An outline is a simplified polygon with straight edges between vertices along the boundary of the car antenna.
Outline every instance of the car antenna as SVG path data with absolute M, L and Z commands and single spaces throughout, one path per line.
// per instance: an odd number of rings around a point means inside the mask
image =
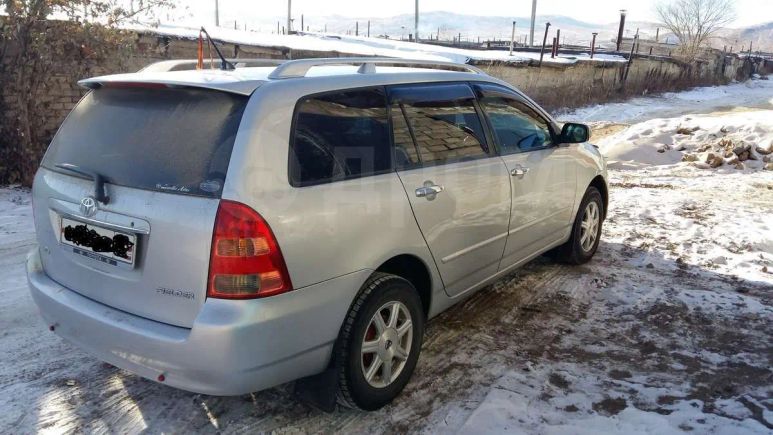
M 235 65 L 227 60 L 223 55 L 209 34 L 203 26 L 202 26 L 200 30 L 199 40 L 198 55 L 198 59 L 197 68 L 202 70 L 203 66 L 203 43 L 201 35 L 202 33 L 206 36 L 209 43 L 214 47 L 217 54 L 221 61 L 220 70 L 234 70 L 236 69 Z

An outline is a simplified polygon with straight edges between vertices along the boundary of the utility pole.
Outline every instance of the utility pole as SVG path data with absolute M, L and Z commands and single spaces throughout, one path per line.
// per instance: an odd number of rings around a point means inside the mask
M 367 37 L 370 37 L 370 20 L 368 20 L 367 25 Z
M 288 0 L 287 5 L 288 9 L 287 10 L 287 34 L 290 34 L 291 30 L 291 4 L 292 0 Z
M 358 21 L 356 21 L 355 26 L 355 36 L 358 36 L 359 34 L 359 25 Z
M 219 0 L 215 0 L 215 26 L 218 27 L 219 27 Z
M 514 45 L 515 30 L 516 26 L 516 21 L 513 21 L 512 24 L 512 30 L 510 44 L 509 51 L 509 55 L 512 56 Z
M 534 46 L 534 38 L 535 26 L 536 12 L 537 0 L 533 0 L 532 5 L 531 19 L 530 32 L 530 37 L 529 44 L 530 46 Z
M 548 31 L 551 24 L 547 21 L 543 39 L 542 48 L 541 46 L 539 65 L 537 65 L 541 67 L 542 62 L 546 43 L 547 39 Z
M 414 36 L 414 40 L 415 42 L 419 42 L 419 35 L 418 31 L 419 23 L 419 0 L 415 0 L 415 23 Z
M 591 51 L 590 58 L 593 59 L 595 52 L 595 46 L 596 38 L 598 34 L 597 32 L 593 32 L 592 34 Z
M 301 14 L 301 31 L 304 31 L 305 30 L 304 21 L 304 14 Z

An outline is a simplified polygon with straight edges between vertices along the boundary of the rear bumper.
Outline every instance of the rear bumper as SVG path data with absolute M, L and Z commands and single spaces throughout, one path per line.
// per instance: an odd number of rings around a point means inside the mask
M 243 301 L 208 299 L 191 329 L 168 325 L 120 311 L 82 296 L 60 285 L 48 277 L 42 269 L 39 253 L 36 248 L 27 258 L 27 276 L 32 295 L 48 325 L 54 325 L 57 334 L 104 361 L 154 381 L 163 373 L 165 384 L 185 390 L 212 395 L 239 395 L 272 387 L 299 378 L 319 373 L 327 367 L 335 340 L 346 313 L 361 284 L 371 271 L 361 271 L 271 298 Z

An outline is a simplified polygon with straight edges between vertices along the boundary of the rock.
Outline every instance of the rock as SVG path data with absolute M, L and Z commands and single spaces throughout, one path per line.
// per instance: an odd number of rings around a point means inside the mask
M 670 149 L 670 147 L 669 145 L 663 144 L 657 148 L 657 152 L 659 153 L 663 153 Z
M 654 268 L 654 264 L 652 263 L 648 263 L 645 267 L 649 269 L 653 269 Z
M 758 154 L 765 155 L 771 154 L 773 151 L 773 147 L 767 149 L 760 146 L 756 146 L 755 149 L 755 150 Z
M 711 150 L 711 145 L 707 144 L 705 144 L 698 148 L 696 151 L 700 153 L 708 151 L 710 148 Z
M 741 143 L 733 148 L 732 151 L 737 155 L 739 155 L 745 152 L 747 152 L 751 149 L 751 145 Z
M 724 163 L 724 159 L 720 156 L 713 153 L 708 153 L 706 157 L 705 162 L 706 163 L 712 168 L 716 168 L 720 166 Z
M 724 155 L 725 158 L 730 158 L 735 156 L 735 154 L 731 151 L 726 151 Z
M 733 155 L 732 156 L 728 161 L 724 162 L 729 165 L 734 165 L 738 163 L 739 163 L 739 159 L 737 156 Z
M 773 162 L 769 162 L 767 163 L 766 163 L 763 169 L 765 170 L 772 171 L 773 171 Z
M 686 149 L 685 145 L 681 144 L 679 144 L 672 148 L 678 151 L 684 151 Z
M 688 135 L 692 135 L 694 131 L 700 130 L 698 126 L 691 128 L 683 127 L 679 127 L 676 132 L 677 134 Z
M 684 154 L 682 157 L 682 161 L 685 162 L 694 162 L 698 161 L 698 157 L 697 155 L 688 153 L 689 154 Z
M 740 161 L 744 161 L 749 160 L 750 154 L 748 151 L 744 151 L 743 153 L 737 154 Z
M 743 163 L 739 162 L 735 164 L 735 169 L 739 170 L 743 170 L 745 167 Z
M 720 132 L 727 134 L 729 130 L 724 126 L 720 128 Z

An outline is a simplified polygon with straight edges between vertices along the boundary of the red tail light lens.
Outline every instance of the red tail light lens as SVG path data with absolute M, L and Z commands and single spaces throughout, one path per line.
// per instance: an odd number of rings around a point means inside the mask
M 211 252 L 208 291 L 208 297 L 228 299 L 247 299 L 265 297 L 279 294 L 291 290 L 292 286 L 284 260 L 275 238 L 269 226 L 259 214 L 248 206 L 237 202 L 222 200 L 217 213 L 214 230 Z

